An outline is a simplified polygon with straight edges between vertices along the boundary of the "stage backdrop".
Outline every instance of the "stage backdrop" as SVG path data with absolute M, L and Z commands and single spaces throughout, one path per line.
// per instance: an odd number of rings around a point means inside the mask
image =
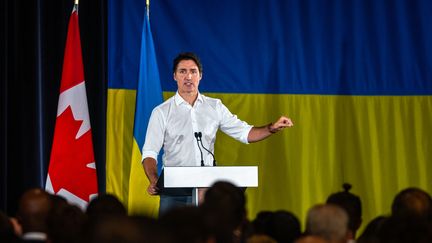
M 245 146 L 223 134 L 218 134 L 215 154 L 220 165 L 259 165 L 259 187 L 246 190 L 249 216 L 252 220 L 259 211 L 283 209 L 292 211 L 304 222 L 306 211 L 314 204 L 324 202 L 329 194 L 340 190 L 344 181 L 353 184 L 352 192 L 360 196 L 363 202 L 365 223 L 375 216 L 389 213 L 391 202 L 398 191 L 409 186 L 416 186 L 432 192 L 432 129 L 432 2 L 426 0 L 408 1 L 379 1 L 371 0 L 347 1 L 285 0 L 281 1 L 239 0 L 184 0 L 180 1 L 152 0 L 150 6 L 150 18 L 162 87 L 166 99 L 177 89 L 172 77 L 172 60 L 179 52 L 194 51 L 200 56 L 204 67 L 200 90 L 207 95 L 221 99 L 228 108 L 242 119 L 253 125 L 265 125 L 283 115 L 289 116 L 296 125 L 262 142 Z M 128 0 L 109 10 L 109 29 L 118 23 L 126 23 L 129 29 L 116 35 L 110 34 L 108 42 L 121 39 L 121 44 L 127 46 L 129 51 L 109 54 L 109 61 L 119 61 L 116 66 L 109 66 L 109 72 L 124 75 L 113 80 L 109 74 L 110 89 L 133 94 L 135 86 L 129 84 L 137 81 L 139 58 L 139 47 L 144 8 L 142 0 Z M 110 151 L 107 155 L 107 190 L 127 181 L 123 178 L 116 178 L 118 185 L 110 181 Z M 124 113 L 115 115 L 120 118 L 132 111 L 127 105 Z M 118 147 L 115 153 L 123 153 L 122 147 Z M 110 7 L 117 1 L 111 0 Z

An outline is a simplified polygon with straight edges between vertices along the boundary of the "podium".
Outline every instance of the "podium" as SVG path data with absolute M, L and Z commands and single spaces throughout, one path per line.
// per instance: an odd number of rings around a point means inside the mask
M 164 167 L 161 175 L 164 179 L 163 184 L 164 188 L 192 188 L 192 199 L 194 204 L 198 206 L 198 188 L 204 188 L 212 186 L 216 181 L 226 181 L 231 183 L 238 187 L 258 187 L 258 166 L 202 166 L 200 167 Z

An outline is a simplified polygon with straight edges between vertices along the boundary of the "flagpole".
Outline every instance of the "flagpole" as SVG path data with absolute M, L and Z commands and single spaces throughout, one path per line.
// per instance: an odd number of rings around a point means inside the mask
M 146 0 L 146 12 L 148 18 L 149 16 L 149 10 L 150 0 Z
M 74 5 L 73 9 L 77 11 L 78 14 L 78 12 L 79 0 L 74 0 Z

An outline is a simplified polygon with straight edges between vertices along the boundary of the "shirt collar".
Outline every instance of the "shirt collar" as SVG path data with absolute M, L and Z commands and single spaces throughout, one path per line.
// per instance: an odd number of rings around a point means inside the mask
M 182 104 L 183 103 L 188 104 L 180 95 L 177 91 L 174 97 L 175 101 L 175 102 L 177 106 Z M 194 102 L 198 102 L 203 103 L 203 95 L 201 95 L 198 91 L 198 96 L 196 101 Z
M 22 239 L 27 240 L 40 240 L 42 241 L 47 240 L 47 234 L 42 232 L 27 232 L 22 235 Z

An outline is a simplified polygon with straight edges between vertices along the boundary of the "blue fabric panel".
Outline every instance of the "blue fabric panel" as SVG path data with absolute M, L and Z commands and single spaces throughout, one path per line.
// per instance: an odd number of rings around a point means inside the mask
M 151 30 L 147 15 L 145 15 L 142 33 L 142 38 L 140 62 L 139 81 L 137 93 L 134 126 L 134 137 L 140 149 L 143 147 L 144 143 L 149 119 L 153 109 L 163 101 L 162 93 L 156 58 Z
M 145 8 L 145 0 L 126 0 L 118 1 L 112 0 L 108 2 L 108 88 L 137 89 L 138 84 L 140 57 L 141 38 Z
M 432 95 L 432 1 L 426 0 L 334 0 L 330 1 L 318 0 L 274 0 L 270 1 L 254 0 L 184 0 L 180 1 L 159 0 L 151 1 L 150 16 L 163 91 L 176 91 L 176 85 L 172 77 L 172 60 L 180 51 L 194 51 L 201 57 L 204 67 L 204 75 L 200 87 L 202 92 L 243 93 L 309 94 L 382 95 Z

